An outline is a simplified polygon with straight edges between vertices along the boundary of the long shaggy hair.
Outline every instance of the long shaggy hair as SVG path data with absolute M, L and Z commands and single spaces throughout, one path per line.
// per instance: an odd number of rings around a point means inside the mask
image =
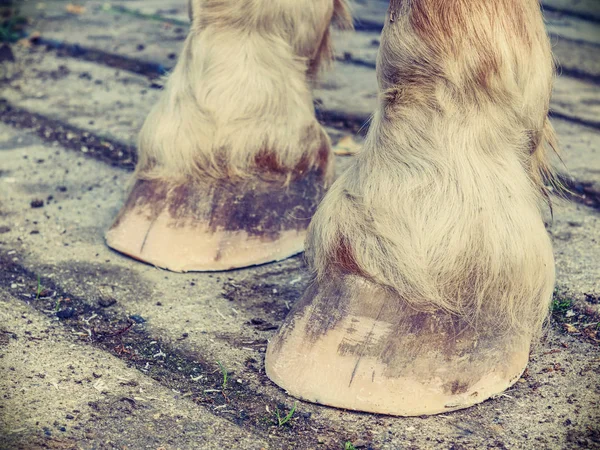
M 266 164 L 276 172 L 292 173 L 299 167 L 305 170 L 319 165 L 319 151 L 328 138 L 315 118 L 310 83 L 321 64 L 331 58 L 329 28 L 332 21 L 340 26 L 351 27 L 351 18 L 343 0 L 190 0 L 192 25 L 179 61 L 169 77 L 163 94 L 148 116 L 139 137 L 139 160 L 135 175 L 136 179 L 159 179 L 174 182 L 208 177 L 224 179 L 250 175 Z
M 555 142 L 548 115 L 554 68 L 538 0 L 392 0 L 382 37 L 377 69 L 381 102 L 373 118 L 363 151 L 329 191 L 312 221 L 307 244 L 308 258 L 316 276 L 322 279 L 338 272 L 359 274 L 396 292 L 411 307 L 425 311 L 443 310 L 476 324 L 493 323 L 506 332 L 536 334 L 546 317 L 554 286 L 554 264 L 551 244 L 540 213 L 548 182 L 554 178 L 546 149 Z

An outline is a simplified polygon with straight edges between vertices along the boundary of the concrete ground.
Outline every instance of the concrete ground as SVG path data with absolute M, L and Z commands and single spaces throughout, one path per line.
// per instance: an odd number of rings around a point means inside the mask
M 123 202 L 125 185 L 135 162 L 135 136 L 161 88 L 160 74 L 174 64 L 187 30 L 185 0 L 122 0 L 109 3 L 88 1 L 23 2 L 22 8 L 32 20 L 26 30 L 30 37 L 10 46 L 14 61 L 0 53 L 0 449 L 293 449 L 473 449 L 490 448 L 541 449 L 600 448 L 600 43 L 598 3 L 592 0 L 549 0 L 544 2 L 548 26 L 561 72 L 552 102 L 553 118 L 564 152 L 562 174 L 573 193 L 568 200 L 555 199 L 553 218 L 547 224 L 554 243 L 558 274 L 552 317 L 523 377 L 506 393 L 467 410 L 432 417 L 400 418 L 348 412 L 296 401 L 268 380 L 264 373 L 264 354 L 267 342 L 308 283 L 308 274 L 301 255 L 282 262 L 233 272 L 174 274 L 136 262 L 106 248 L 103 236 Z M 315 89 L 319 114 L 335 142 L 359 141 L 376 100 L 374 65 L 385 1 L 356 1 L 357 33 L 336 32 L 338 62 Z M 352 156 L 338 156 L 338 173 L 344 169 Z M 277 420 L 294 410 L 288 423 L 280 425 Z

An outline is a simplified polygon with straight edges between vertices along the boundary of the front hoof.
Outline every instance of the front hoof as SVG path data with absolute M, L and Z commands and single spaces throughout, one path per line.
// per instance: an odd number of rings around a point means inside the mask
M 416 416 L 442 413 L 469 407 L 504 391 L 520 377 L 528 361 L 530 338 L 502 332 L 492 323 L 478 323 L 476 329 L 464 320 L 439 310 L 418 312 L 391 291 L 355 275 L 338 275 L 320 283 L 315 282 L 295 306 L 279 331 L 270 341 L 266 357 L 266 371 L 269 378 L 293 396 L 307 401 L 346 409 L 402 416 Z
M 306 229 L 315 210 L 325 191 L 324 180 L 316 171 L 287 182 L 280 180 L 265 180 L 255 177 L 238 181 L 220 180 L 174 184 L 159 180 L 138 180 L 114 223 L 106 236 L 107 243 L 111 248 L 142 261 L 177 272 L 227 270 L 281 260 L 303 251 Z

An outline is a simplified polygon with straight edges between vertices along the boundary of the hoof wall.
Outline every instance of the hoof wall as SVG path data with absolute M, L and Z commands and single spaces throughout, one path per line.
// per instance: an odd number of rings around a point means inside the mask
M 238 182 L 216 181 L 212 183 L 189 183 L 171 186 L 165 182 L 138 180 L 132 190 L 126 203 L 106 236 L 108 246 L 124 254 L 159 267 L 178 272 L 228 270 L 281 260 L 303 251 L 306 229 L 325 190 L 322 180 L 315 173 L 298 180 L 292 180 L 289 184 L 279 181 L 267 181 L 255 178 Z
M 293 309 L 277 334 L 270 340 L 266 357 L 266 370 L 269 378 L 293 396 L 307 401 L 346 409 L 402 416 L 416 416 L 442 413 L 469 407 L 500 393 L 517 381 L 527 364 L 530 344 L 529 338 L 517 337 L 498 332 L 489 323 L 475 329 L 468 324 L 441 311 L 419 312 L 411 308 L 395 294 L 357 276 L 341 275 L 319 285 L 315 283 Z

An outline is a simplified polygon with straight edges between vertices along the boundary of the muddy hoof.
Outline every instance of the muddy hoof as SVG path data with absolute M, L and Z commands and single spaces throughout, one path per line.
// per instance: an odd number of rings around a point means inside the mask
M 136 259 L 177 272 L 226 270 L 261 264 L 284 259 L 302 251 L 307 227 L 314 212 L 325 191 L 324 180 L 318 171 L 296 180 L 264 180 L 256 177 L 235 182 L 223 181 L 170 185 L 162 181 L 137 181 L 128 199 L 106 237 L 108 246 Z
M 266 370 L 269 378 L 293 396 L 311 402 L 347 409 L 402 416 L 413 416 L 442 413 L 469 407 L 505 390 L 519 378 L 527 364 L 531 339 L 499 332 L 493 324 L 477 324 L 477 330 L 460 319 L 440 311 L 426 312 L 415 311 L 393 293 L 358 276 L 339 275 L 320 285 L 315 283 L 293 309 L 278 333 L 270 341 L 266 357 Z

